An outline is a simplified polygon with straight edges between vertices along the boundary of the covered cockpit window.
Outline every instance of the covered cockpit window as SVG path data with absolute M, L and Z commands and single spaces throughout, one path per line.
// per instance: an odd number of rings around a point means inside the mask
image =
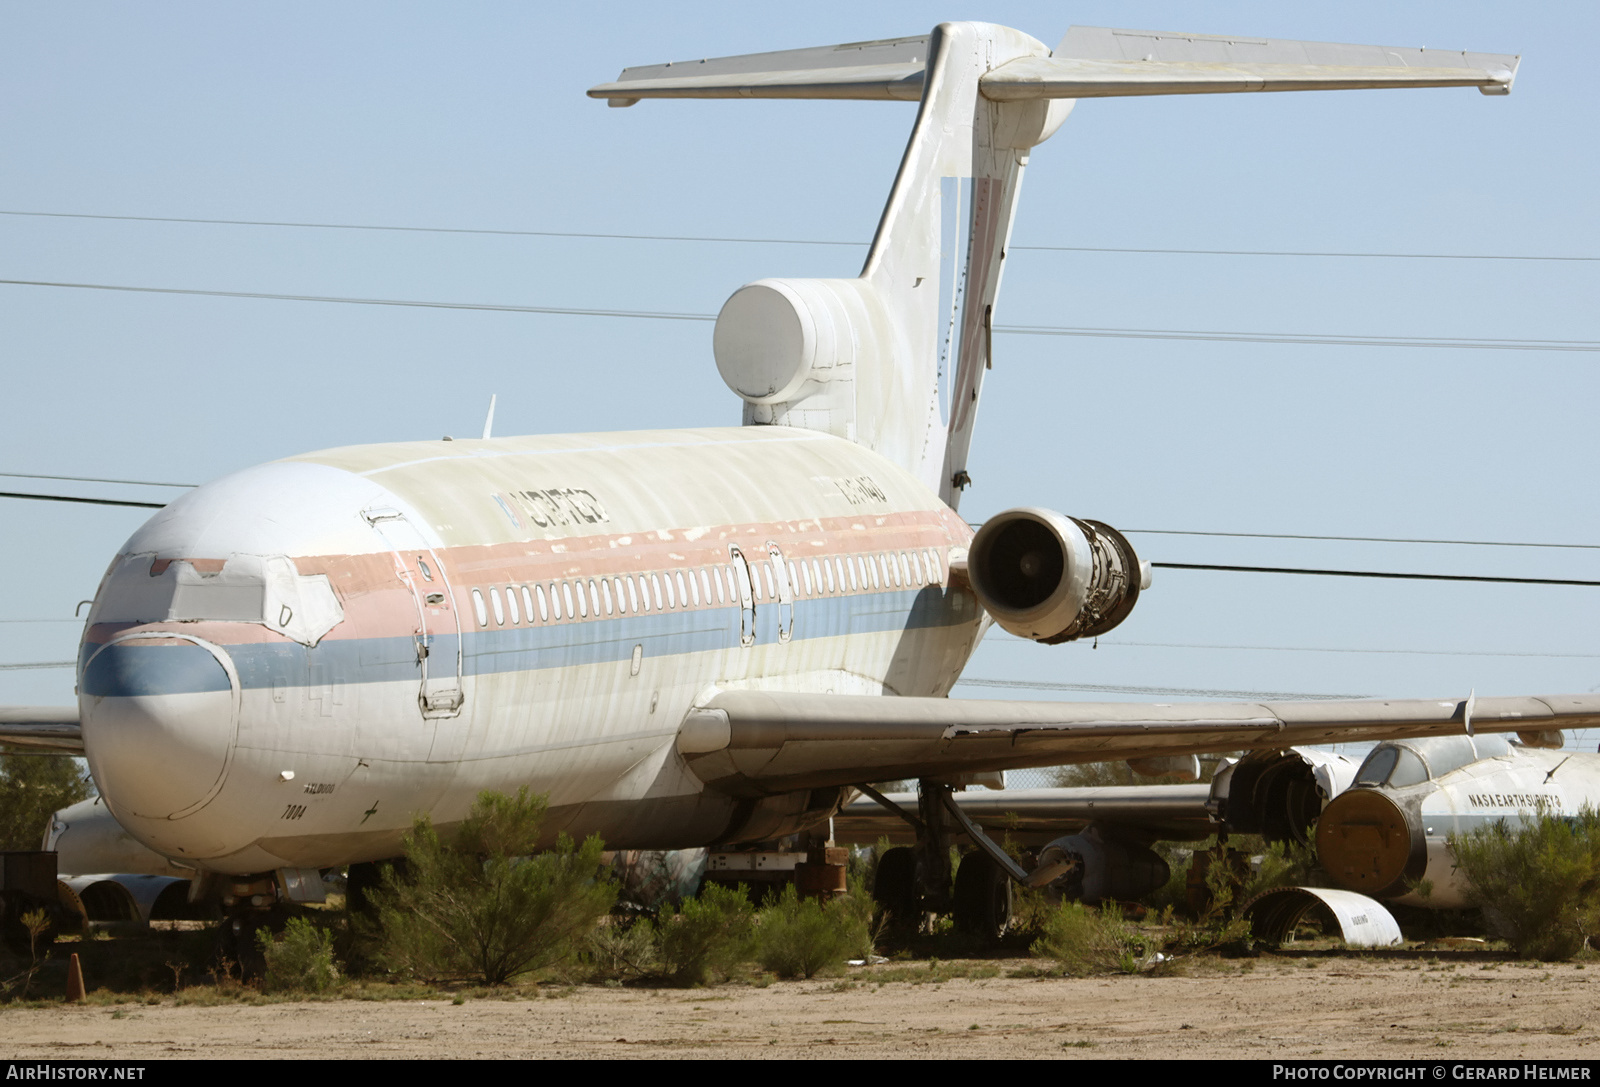
M 1398 757 L 1395 767 L 1389 776 L 1388 784 L 1393 787 L 1401 787 L 1418 784 L 1428 780 L 1429 776 L 1427 766 L 1416 753 L 1402 746 L 1398 751 Z
M 1399 758 L 1399 749 L 1391 745 L 1383 745 L 1374 749 L 1356 773 L 1355 786 L 1377 786 L 1385 783 Z
M 1429 780 L 1428 766 L 1416 752 L 1397 745 L 1387 744 L 1374 749 L 1357 772 L 1355 786 L 1382 786 L 1401 787 L 1418 784 Z
M 307 645 L 314 645 L 344 618 L 342 606 L 325 574 L 299 575 L 293 560 L 285 556 L 231 555 L 225 561 L 167 560 L 145 553 L 120 555 L 105 578 L 91 613 L 91 623 L 187 622 L 210 621 L 259 623 Z

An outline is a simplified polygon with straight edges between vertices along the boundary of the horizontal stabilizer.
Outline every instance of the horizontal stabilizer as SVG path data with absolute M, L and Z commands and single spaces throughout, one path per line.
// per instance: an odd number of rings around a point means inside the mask
M 630 106 L 642 98 L 773 98 L 887 100 L 917 101 L 921 97 L 929 37 L 921 36 L 626 68 L 615 82 L 598 85 L 587 92 L 590 97 L 607 99 L 612 106 Z
M 994 69 L 981 79 L 981 93 L 992 101 L 1238 92 L 1472 86 L 1487 94 L 1509 94 L 1519 60 L 1517 56 L 1428 49 L 1170 33 L 1073 26 L 1051 57 L 1023 57 Z
M 1508 94 L 1518 66 L 1516 57 L 1427 51 L 1427 67 L 1403 62 L 1399 51 L 1352 45 L 1327 47 L 1374 52 L 1374 59 L 1389 57 L 1391 64 L 1291 64 L 1280 62 L 1119 61 L 1027 55 L 989 72 L 978 85 L 987 100 L 1005 102 L 1039 98 L 1131 98 L 1145 94 L 1230 94 L 1245 91 L 1354 91 L 1415 86 L 1476 86 L 1484 94 Z M 1467 67 L 1466 58 L 1485 62 L 1485 67 Z M 1313 42 L 1286 42 L 1273 45 L 1318 45 Z M 1423 50 L 1405 50 L 1420 55 Z
M 0 706 L 0 746 L 21 748 L 33 751 L 69 754 L 82 754 L 83 745 L 78 707 Z
M 1430 49 L 1073 27 L 1050 57 L 1023 57 L 1001 65 L 981 77 L 981 95 L 994 101 L 1242 92 L 1472 86 L 1487 94 L 1509 94 L 1519 62 L 1519 56 Z M 614 106 L 629 106 L 644 98 L 765 98 L 917 101 L 922 96 L 930 38 L 922 36 L 625 68 L 617 81 L 592 87 L 587 93 Z

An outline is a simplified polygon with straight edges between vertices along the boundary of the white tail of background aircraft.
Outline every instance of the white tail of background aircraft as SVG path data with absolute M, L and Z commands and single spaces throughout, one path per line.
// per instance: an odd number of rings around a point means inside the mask
M 1519 58 L 1503 55 L 1074 27 L 1053 52 L 1026 34 L 990 23 L 943 23 L 926 36 L 633 68 L 587 93 L 625 107 L 645 98 L 775 98 L 921 100 L 916 123 L 865 265 L 856 279 L 761 279 L 733 293 L 718 316 L 714 340 L 717 366 L 730 387 L 745 401 L 744 422 L 809 428 L 857 441 L 911 472 L 953 508 L 959 503 L 984 375 L 992 363 L 991 332 L 1019 190 L 1030 151 L 1057 131 L 1077 98 L 1268 91 L 1472 86 L 1487 94 L 1509 94 Z

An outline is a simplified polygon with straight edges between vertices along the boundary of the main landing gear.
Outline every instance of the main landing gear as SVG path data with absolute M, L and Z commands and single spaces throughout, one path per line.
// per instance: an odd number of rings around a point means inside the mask
M 908 933 L 926 929 L 935 915 L 951 914 L 958 929 L 988 940 L 998 940 L 1011 925 L 1014 883 L 1026 882 L 1028 874 L 956 806 L 951 785 L 924 779 L 918 782 L 918 804 L 915 816 L 868 785 L 859 787 L 863 793 L 907 822 L 916 834 L 915 846 L 890 848 L 878 861 L 873 896 L 894 927 Z M 975 848 L 963 855 L 952 873 L 951 848 L 956 836 L 965 836 Z

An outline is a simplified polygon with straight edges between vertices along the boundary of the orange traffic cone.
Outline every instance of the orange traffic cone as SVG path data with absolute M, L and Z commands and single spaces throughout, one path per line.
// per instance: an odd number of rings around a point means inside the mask
M 82 1003 L 85 999 L 85 988 L 80 961 L 77 953 L 72 953 L 70 959 L 66 990 L 66 1001 L 70 1003 Z

